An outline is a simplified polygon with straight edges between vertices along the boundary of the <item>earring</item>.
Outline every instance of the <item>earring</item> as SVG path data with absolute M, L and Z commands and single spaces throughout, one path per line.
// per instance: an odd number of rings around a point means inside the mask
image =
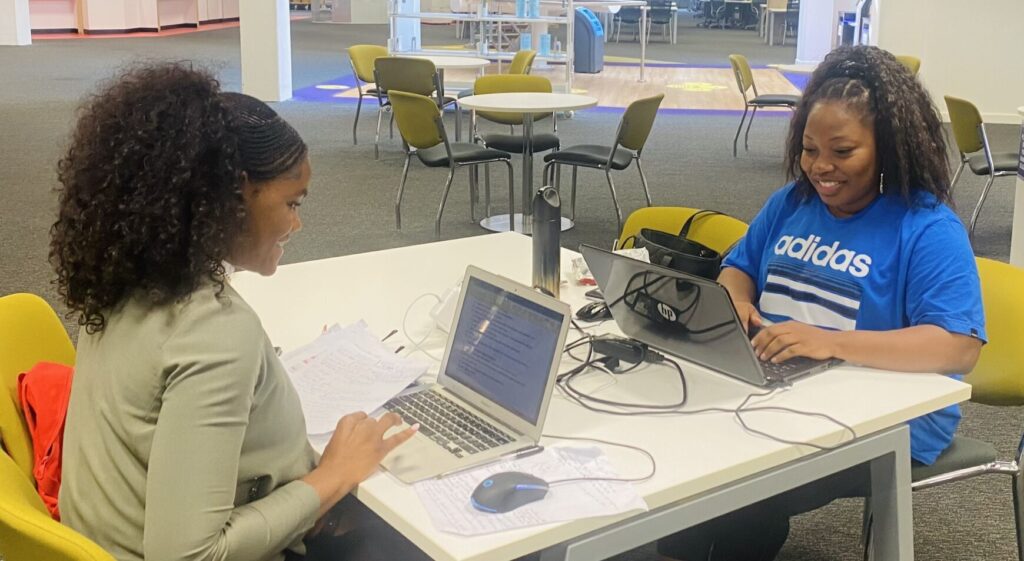
M 879 190 L 880 194 L 884 194 L 885 190 L 884 179 L 884 172 L 880 172 L 879 185 Z

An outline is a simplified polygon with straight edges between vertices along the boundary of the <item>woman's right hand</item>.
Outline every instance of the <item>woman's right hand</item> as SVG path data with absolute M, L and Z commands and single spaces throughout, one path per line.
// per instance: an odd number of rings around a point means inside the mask
M 326 511 L 372 473 L 384 457 L 395 448 L 409 439 L 416 433 L 418 426 L 408 428 L 385 439 L 384 434 L 393 427 L 402 423 L 401 417 L 393 413 L 387 413 L 379 419 L 374 419 L 362 411 L 344 416 L 339 422 L 322 455 L 319 465 L 303 479 L 316 489 L 321 498 L 321 510 Z
M 750 334 L 752 328 L 758 328 L 763 327 L 763 320 L 754 304 L 750 302 L 735 302 L 734 305 L 741 324 L 748 335 Z

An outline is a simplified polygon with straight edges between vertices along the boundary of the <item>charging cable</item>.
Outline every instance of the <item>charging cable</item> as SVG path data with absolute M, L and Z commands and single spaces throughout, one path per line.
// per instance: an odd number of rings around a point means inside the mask
M 422 353 L 433 360 L 440 363 L 441 359 L 425 349 L 422 345 L 433 333 L 436 328 L 431 321 L 432 326 L 420 340 L 416 341 L 409 336 L 407 328 L 407 322 L 411 309 L 423 299 L 427 297 L 433 297 L 439 304 L 442 300 L 441 297 L 432 293 L 424 293 L 414 299 L 409 305 L 406 310 L 401 324 L 403 336 L 409 341 L 413 350 Z M 407 353 L 407 356 L 412 353 Z
M 571 478 L 556 480 L 547 482 L 549 486 L 571 482 L 592 481 L 633 482 L 642 482 L 650 479 L 656 474 L 657 466 L 656 460 L 651 453 L 644 449 L 637 446 L 594 438 L 582 437 L 574 437 L 546 434 L 542 434 L 542 437 L 563 440 L 593 442 L 611 446 L 629 449 L 636 451 L 646 456 L 651 465 L 650 472 L 646 475 L 636 478 L 593 478 L 589 477 Z

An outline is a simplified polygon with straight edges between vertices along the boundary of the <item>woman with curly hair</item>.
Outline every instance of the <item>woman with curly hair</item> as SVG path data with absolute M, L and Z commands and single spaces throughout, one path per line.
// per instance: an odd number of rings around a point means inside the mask
M 758 331 L 751 341 L 760 359 L 781 362 L 793 357 L 830 358 L 887 370 L 959 375 L 972 370 L 985 339 L 979 276 L 966 231 L 951 207 L 946 145 L 940 120 L 927 92 L 893 55 L 875 47 L 842 47 L 829 54 L 812 75 L 791 122 L 787 149 L 789 174 L 794 181 L 773 194 L 751 224 L 747 234 L 725 261 L 718 281 L 726 287 L 746 328 Z M 789 516 L 818 508 L 839 497 L 867 495 L 868 467 L 860 466 L 674 535 L 658 544 L 663 556 L 689 560 L 727 559 L 740 560 L 773 560 L 788 535 Z M 911 457 L 915 463 L 930 464 L 949 446 L 960 418 L 959 407 L 952 406 L 910 421 Z
M 64 437 L 63 482 L 58 503 L 65 523 L 88 536 L 120 560 L 262 560 L 301 559 L 309 545 L 308 559 L 424 559 L 417 549 L 354 501 L 339 501 L 372 472 L 386 453 L 413 435 L 414 427 L 385 439 L 384 433 L 400 421 L 393 413 L 376 420 L 359 413 L 343 417 L 321 458 L 309 446 L 299 400 L 256 314 L 231 287 L 226 276 L 235 268 L 273 275 L 288 239 L 302 228 L 298 210 L 307 193 L 311 173 L 306 146 L 296 131 L 263 102 L 242 94 L 222 92 L 214 76 L 183 64 L 150 64 L 128 70 L 89 99 L 82 109 L 66 155 L 59 163 L 59 217 L 52 230 L 51 256 L 62 298 L 83 327 Z M 311 531 L 318 520 L 343 521 L 348 531 Z

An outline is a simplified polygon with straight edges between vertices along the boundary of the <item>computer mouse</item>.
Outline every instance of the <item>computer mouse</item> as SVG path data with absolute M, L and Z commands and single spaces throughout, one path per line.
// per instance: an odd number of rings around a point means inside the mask
M 586 321 L 598 321 L 611 318 L 610 310 L 604 301 L 598 301 L 589 303 L 579 308 L 576 313 L 576 318 Z
M 549 486 L 547 482 L 535 476 L 526 473 L 509 471 L 496 473 L 483 480 L 476 488 L 471 496 L 471 504 L 478 510 L 491 513 L 501 513 L 508 512 L 526 504 L 543 499 L 548 494 Z

